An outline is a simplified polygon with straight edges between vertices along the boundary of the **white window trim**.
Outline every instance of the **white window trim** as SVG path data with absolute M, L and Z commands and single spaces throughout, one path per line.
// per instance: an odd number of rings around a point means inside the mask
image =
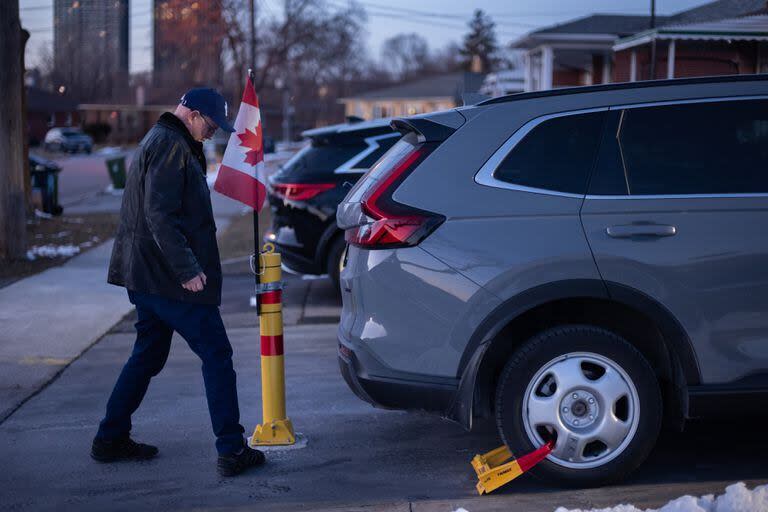
M 380 147 L 379 141 L 387 138 L 400 137 L 400 133 L 395 132 L 382 135 L 369 137 L 364 139 L 368 147 L 364 150 L 337 168 L 334 172 L 334 174 L 348 174 L 355 173 L 355 174 L 364 173 L 369 168 L 354 167 L 360 162 Z

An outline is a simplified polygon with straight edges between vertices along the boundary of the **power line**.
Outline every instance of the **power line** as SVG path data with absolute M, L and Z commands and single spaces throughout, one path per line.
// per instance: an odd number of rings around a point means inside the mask
M 425 16 L 432 18 L 436 17 L 450 19 L 457 19 L 468 20 L 473 16 L 473 12 L 465 13 L 439 13 L 417 9 L 391 6 L 367 1 L 359 1 L 360 4 L 366 6 L 377 9 L 405 14 Z M 556 12 L 539 12 L 531 11 L 518 13 L 506 12 L 496 13 L 485 11 L 491 18 L 495 18 L 510 17 L 514 18 L 525 17 L 557 17 L 587 15 L 584 11 Z M 645 12 L 644 8 L 630 8 L 621 10 L 624 12 L 632 11 L 639 12 Z

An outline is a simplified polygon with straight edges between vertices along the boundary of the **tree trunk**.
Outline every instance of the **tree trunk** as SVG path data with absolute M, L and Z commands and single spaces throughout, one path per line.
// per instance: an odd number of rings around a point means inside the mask
M 29 162 L 29 131 L 27 115 L 27 95 L 26 86 L 24 82 L 25 64 L 25 49 L 31 33 L 26 30 L 22 29 L 20 57 L 21 61 L 21 68 L 22 120 L 23 154 L 23 164 L 24 170 L 23 175 L 25 191 L 25 197 L 26 211 L 27 215 L 33 214 L 31 178 Z
M 23 156 L 24 149 L 22 127 L 22 75 L 20 53 L 22 46 L 22 35 L 19 16 L 19 0 L 0 0 L 0 71 L 0 138 L 0 258 L 21 258 L 25 253 L 26 248 L 25 231 L 25 194 Z

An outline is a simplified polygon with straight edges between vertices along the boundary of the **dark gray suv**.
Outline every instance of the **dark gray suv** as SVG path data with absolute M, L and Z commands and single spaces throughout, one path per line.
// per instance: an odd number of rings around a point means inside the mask
M 768 76 L 756 75 L 607 85 L 513 95 L 446 112 L 393 121 L 404 136 L 355 186 L 340 206 L 337 219 L 350 246 L 341 279 L 344 306 L 339 331 L 340 368 L 350 387 L 363 399 L 382 407 L 431 410 L 471 428 L 475 417 L 495 416 L 503 440 L 514 453 L 525 453 L 551 440 L 556 444 L 552 454 L 533 473 L 573 485 L 595 485 L 623 478 L 640 464 L 653 447 L 663 421 L 679 429 L 687 418 L 713 414 L 758 412 L 768 403 Z

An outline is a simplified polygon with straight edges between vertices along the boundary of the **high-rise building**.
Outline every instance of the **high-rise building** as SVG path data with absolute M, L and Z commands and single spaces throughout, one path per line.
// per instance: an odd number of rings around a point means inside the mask
M 153 83 L 157 100 L 166 101 L 176 100 L 186 89 L 196 86 L 219 86 L 222 80 L 222 44 L 225 33 L 222 12 L 222 0 L 191 1 L 187 0 L 155 0 L 154 6 Z
M 54 0 L 54 61 L 55 79 L 59 86 L 64 86 L 70 96 L 80 101 L 100 101 L 120 99 L 128 89 L 129 65 L 129 0 Z

